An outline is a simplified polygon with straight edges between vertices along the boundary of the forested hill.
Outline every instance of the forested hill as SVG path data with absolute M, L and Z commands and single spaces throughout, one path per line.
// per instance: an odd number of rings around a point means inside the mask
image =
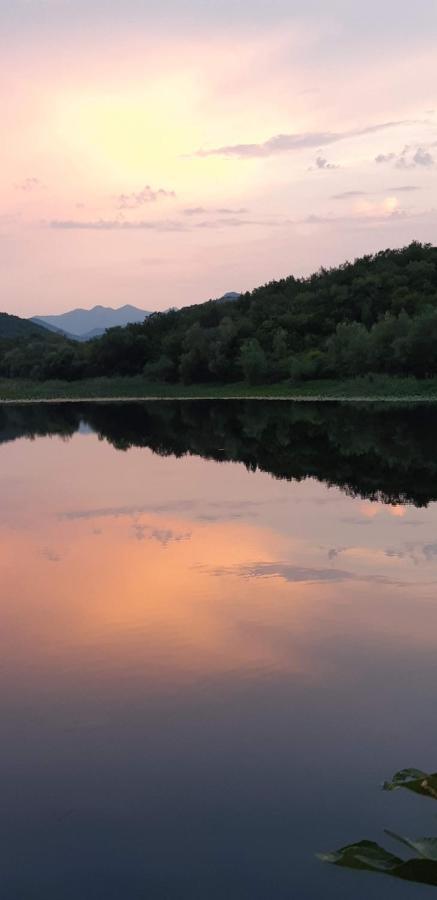
M 27 353 L 0 354 L 0 376 L 46 378 L 51 377 L 78 378 L 86 376 L 143 374 L 147 380 L 193 383 L 235 382 L 264 383 L 320 378 L 341 378 L 369 373 L 384 373 L 424 377 L 437 374 L 437 247 L 415 243 L 401 250 L 387 250 L 329 270 L 322 269 L 306 279 L 292 277 L 268 284 L 229 302 L 212 301 L 180 310 L 151 315 L 144 323 L 110 330 L 100 338 L 81 345 L 67 343 L 30 360 Z
M 189 382 L 246 380 L 250 382 L 280 381 L 291 378 L 341 377 L 374 371 L 423 375 L 437 373 L 437 247 L 414 243 L 401 250 L 387 250 L 329 270 L 322 269 L 307 279 L 288 278 L 268 284 L 242 296 L 232 303 L 218 305 L 212 302 L 164 316 L 155 316 L 136 336 L 144 341 L 147 375 Z
M 46 329 L 30 321 L 2 312 L 0 315 L 0 340 L 13 340 L 22 338 L 26 339 L 34 337 L 44 340 L 47 335 Z

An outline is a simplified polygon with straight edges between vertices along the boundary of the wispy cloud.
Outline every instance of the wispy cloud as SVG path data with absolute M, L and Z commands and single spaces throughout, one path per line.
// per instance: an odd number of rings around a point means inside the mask
M 340 200 L 358 199 L 363 197 L 380 195 L 390 193 L 403 193 L 415 192 L 421 189 L 416 185 L 402 185 L 400 186 L 390 186 L 381 190 L 375 191 L 349 190 L 333 195 L 331 199 Z
M 331 199 L 338 200 L 343 200 L 354 199 L 366 196 L 368 196 L 368 192 L 353 190 L 342 192 L 341 193 L 333 195 Z
M 276 227 L 286 224 L 290 224 L 289 220 L 264 217 L 250 219 L 250 218 L 227 214 L 219 217 L 208 217 L 196 221 L 196 215 L 201 215 L 200 211 L 191 217 L 186 215 L 184 218 L 171 220 L 126 220 L 122 218 L 114 219 L 81 220 L 71 219 L 51 220 L 48 224 L 49 228 L 56 230 L 82 230 L 105 231 L 132 231 L 181 232 L 227 228 L 258 227 Z
M 60 514 L 59 519 L 64 520 L 78 520 L 87 519 L 129 517 L 136 516 L 145 513 L 155 513 L 159 514 L 174 513 L 185 515 L 198 519 L 224 519 L 257 515 L 259 509 L 266 505 L 269 505 L 270 501 L 244 499 L 240 500 L 205 501 L 201 500 L 186 500 L 170 501 L 166 503 L 156 503 L 115 507 L 104 507 L 79 510 L 70 510 Z M 275 502 L 282 503 L 282 498 Z
M 217 576 L 230 575 L 251 579 L 278 578 L 289 583 L 338 583 L 352 581 L 361 581 L 369 583 L 398 584 L 398 582 L 392 582 L 384 576 L 374 574 L 360 575 L 352 572 L 334 568 L 321 569 L 317 568 L 308 568 L 280 562 L 275 563 L 257 562 L 251 565 L 241 565 L 226 567 L 221 567 L 209 570 L 210 574 Z
M 352 227 L 358 228 L 384 225 L 398 221 L 421 221 L 433 226 L 436 219 L 436 209 L 420 210 L 398 208 L 397 204 L 383 202 L 378 204 L 368 202 L 366 209 L 356 211 L 346 215 L 313 214 L 300 218 L 291 218 L 284 216 L 251 218 L 242 216 L 203 217 L 197 218 L 184 216 L 177 220 L 139 220 L 127 221 L 123 219 L 107 220 L 103 219 L 93 220 L 53 220 L 44 224 L 53 230 L 80 231 L 124 232 L 145 231 L 161 233 L 171 232 L 176 233 L 191 233 L 204 230 L 208 231 L 232 229 L 257 228 L 276 229 L 305 226 Z M 335 199 L 345 199 L 340 195 L 335 195 Z
M 234 209 L 230 208 L 216 208 L 206 209 L 208 208 L 197 206 L 199 207 L 190 207 L 183 209 L 182 213 L 186 216 L 209 215 L 242 215 L 248 213 L 248 208 L 238 208 Z
M 117 202 L 117 209 L 123 210 L 137 209 L 147 204 L 156 202 L 161 199 L 176 198 L 175 192 L 166 190 L 162 188 L 155 190 L 148 184 L 141 191 L 127 194 L 122 193 L 116 198 Z
M 264 142 L 227 145 L 211 149 L 199 149 L 193 155 L 200 157 L 219 156 L 243 158 L 249 158 L 266 157 L 282 153 L 287 153 L 298 150 L 324 147 L 345 140 L 371 134 L 405 125 L 412 124 L 408 121 L 391 121 L 341 132 L 308 132 L 293 134 L 282 134 L 276 135 Z
M 410 192 L 414 192 L 420 190 L 420 187 L 416 185 L 403 185 L 401 186 L 395 186 L 387 188 L 388 193 L 389 192 L 406 192 L 406 193 Z
M 167 232 L 181 231 L 186 230 L 183 222 L 176 220 L 137 220 L 129 221 L 122 219 L 112 219 L 80 220 L 70 219 L 60 220 L 56 219 L 49 222 L 49 227 L 56 230 L 84 230 L 107 231 L 121 231 L 144 230 Z

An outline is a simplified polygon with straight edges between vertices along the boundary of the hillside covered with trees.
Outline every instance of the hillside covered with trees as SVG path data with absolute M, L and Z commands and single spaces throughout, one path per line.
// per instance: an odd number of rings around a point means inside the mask
M 247 382 L 252 385 L 329 378 L 339 379 L 369 374 L 411 375 L 421 378 L 437 375 L 437 247 L 414 243 L 401 250 L 387 250 L 328 270 L 322 269 L 306 279 L 291 277 L 270 283 L 229 302 L 213 301 L 175 311 L 153 314 L 140 324 L 111 329 L 102 337 L 84 344 L 77 344 L 57 336 L 56 342 L 41 341 L 36 335 L 0 341 L 0 377 L 42 379 L 59 378 L 74 380 L 84 377 L 144 375 L 145 380 L 189 384 Z
M 51 336 L 47 334 L 46 329 L 30 320 L 20 318 L 20 317 L 1 312 L 0 315 L 0 341 L 6 340 L 25 339 L 35 338 L 44 341 Z

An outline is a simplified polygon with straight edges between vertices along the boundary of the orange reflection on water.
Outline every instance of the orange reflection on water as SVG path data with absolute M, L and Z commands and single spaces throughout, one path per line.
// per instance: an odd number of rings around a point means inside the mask
M 356 500 L 312 482 L 278 484 L 263 474 L 252 475 L 238 465 L 226 466 L 190 459 L 162 459 L 140 448 L 123 454 L 89 436 L 63 443 L 59 441 L 20 442 L 2 448 L 3 466 L 15 488 L 0 520 L 1 622 L 0 648 L 6 680 L 26 691 L 85 679 L 87 689 L 96 679 L 114 682 L 136 679 L 140 685 L 177 686 L 185 682 L 230 675 L 268 677 L 275 672 L 323 681 L 339 648 L 377 638 L 385 644 L 436 647 L 437 617 L 429 600 L 434 559 L 419 536 L 431 521 L 429 512 L 421 525 L 404 528 L 403 508 Z M 421 599 L 428 602 L 426 616 L 414 614 Z
M 3 632 L 1 653 L 19 666 L 32 657 L 32 667 L 56 670 L 74 667 L 94 669 L 97 659 L 101 670 L 116 665 L 124 669 L 147 672 L 148 677 L 174 679 L 252 669 L 302 671 L 309 666 L 304 654 L 287 651 L 264 636 L 261 625 L 287 630 L 297 626 L 302 613 L 302 604 L 321 589 L 320 585 L 288 584 L 274 577 L 268 580 L 268 601 L 266 605 L 266 581 L 219 574 L 221 569 L 232 573 L 256 558 L 274 562 L 281 542 L 272 531 L 241 522 L 199 523 L 187 519 L 152 516 L 135 520 L 128 515 L 103 518 L 47 521 L 37 535 L 3 530 L 1 537 L 4 563 L 1 614 L 8 627 Z M 26 566 L 19 565 L 23 557 L 28 561 Z

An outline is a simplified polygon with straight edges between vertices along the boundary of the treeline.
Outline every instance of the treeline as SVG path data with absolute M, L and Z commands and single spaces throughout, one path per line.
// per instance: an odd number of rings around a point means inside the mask
M 415 242 L 402 250 L 387 250 L 329 270 L 321 270 L 306 279 L 288 278 L 266 285 L 229 302 L 212 301 L 180 310 L 151 315 L 143 324 L 111 329 L 102 337 L 84 344 L 76 344 L 61 338 L 49 344 L 36 338 L 0 343 L 0 377 L 44 379 L 58 378 L 70 380 L 103 375 L 143 375 L 147 381 L 195 383 L 221 383 L 243 381 L 253 384 L 325 378 L 343 378 L 368 374 L 413 375 L 420 378 L 437 375 L 437 247 Z
M 241 463 L 250 471 L 264 471 L 279 479 L 298 481 L 311 477 L 331 486 L 335 485 L 351 495 L 392 504 L 412 504 L 422 508 L 437 499 L 437 409 L 431 404 L 394 404 L 284 403 L 280 401 L 175 401 L 110 404 L 71 403 L 0 406 L 0 444 L 20 438 L 53 435 L 70 438 L 85 424 L 118 450 L 125 451 L 132 447 L 148 448 L 161 456 L 190 454 L 213 460 Z

